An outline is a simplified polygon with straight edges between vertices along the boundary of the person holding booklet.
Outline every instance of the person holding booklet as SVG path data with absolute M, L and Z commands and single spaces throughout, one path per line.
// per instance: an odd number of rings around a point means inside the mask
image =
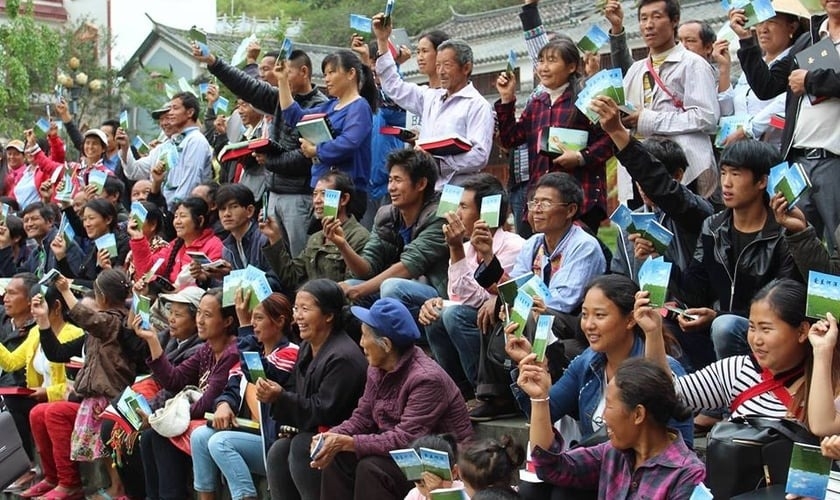
M 7 277 L 12 276 L 18 272 L 31 272 L 39 278 L 51 269 L 57 267 L 57 260 L 51 246 L 52 241 L 58 234 L 58 229 L 55 225 L 57 214 L 53 206 L 44 204 L 40 202 L 35 202 L 24 208 L 20 213 L 26 235 L 34 244 L 26 260 L 19 270 L 5 272 L 1 274 Z M 78 244 L 70 244 L 65 258 L 73 269 L 78 269 L 81 265 L 84 255 Z M 0 248 L 0 261 L 4 264 L 11 263 L 12 259 L 6 258 L 5 249 Z
M 71 208 L 65 208 L 63 212 L 68 222 L 75 229 L 76 225 L 81 225 L 85 236 L 90 243 L 90 249 L 78 268 L 72 268 L 67 258 L 69 242 L 65 239 L 66 233 L 57 235 L 50 244 L 57 261 L 56 268 L 64 275 L 73 279 L 77 284 L 90 288 L 93 282 L 101 271 L 107 269 L 122 267 L 129 250 L 128 236 L 118 229 L 118 223 L 116 210 L 113 204 L 104 199 L 99 198 L 88 201 L 85 205 L 80 222 Z
M 391 455 L 409 479 L 414 481 L 415 487 L 406 495 L 404 500 L 432 500 L 431 493 L 436 490 L 441 489 L 463 488 L 464 484 L 459 478 L 459 469 L 457 463 L 457 444 L 450 434 L 430 435 L 421 437 L 415 440 L 407 450 L 396 450 Z M 397 460 L 399 451 L 414 451 L 411 464 L 416 466 L 416 460 L 420 460 L 424 471 L 417 477 L 409 477 L 406 467 Z M 442 462 L 445 457 L 449 468 L 431 471 L 431 467 L 422 463 L 423 457 L 419 454 L 436 456 Z
M 350 310 L 362 323 L 361 346 L 370 365 L 364 393 L 350 418 L 313 438 L 312 467 L 322 469 L 321 498 L 402 499 L 410 491 L 411 485 L 389 455 L 389 451 L 407 447 L 413 440 L 430 433 L 450 433 L 457 442 L 462 443 L 472 437 L 473 432 L 465 405 L 456 385 L 446 373 L 415 344 L 420 335 L 419 329 L 405 305 L 391 297 L 375 301 L 369 310 L 354 305 Z
M 154 262 L 159 258 L 158 253 L 163 249 L 167 247 L 169 243 L 164 237 L 164 215 L 161 209 L 153 203 L 148 201 L 136 201 L 132 203 L 132 218 L 134 218 L 134 203 L 138 203 L 142 207 L 145 212 L 145 217 L 142 224 L 137 220 L 139 227 L 134 230 L 139 229 L 149 243 L 149 246 Z M 133 252 L 129 251 L 126 257 L 124 264 L 126 270 L 129 276 L 135 281 L 139 280 L 144 276 L 138 272 L 134 263 Z M 132 238 L 132 232 L 128 231 L 128 224 L 126 224 L 126 233 Z
M 18 389 L 14 387 L 0 387 L 7 409 L 13 416 L 27 453 L 34 465 L 34 457 L 29 419 L 29 414 L 37 403 L 64 400 L 66 389 L 66 374 L 64 364 L 51 362 L 46 358 L 40 343 L 40 329 L 52 328 L 59 342 L 67 342 L 81 337 L 85 333 L 79 327 L 65 320 L 68 309 L 55 286 L 50 285 L 45 293 L 34 295 L 31 300 L 31 311 L 36 324 L 28 333 L 22 343 L 12 350 L 0 342 L 0 370 L 6 373 L 12 373 L 24 369 L 26 394 L 3 394 L 4 389 Z M 17 491 L 22 490 L 35 475 L 27 472 L 28 481 L 16 481 L 20 486 Z M 57 478 L 54 470 L 49 470 L 53 474 L 49 479 L 53 484 L 57 484 Z
M 400 107 L 420 117 L 422 125 L 417 143 L 431 142 L 456 138 L 466 142 L 467 150 L 458 154 L 443 154 L 435 158 L 439 165 L 439 177 L 434 189 L 439 192 L 444 184 L 457 183 L 460 178 L 478 172 L 487 165 L 492 145 L 495 123 L 491 107 L 470 81 L 474 63 L 472 49 L 462 40 L 446 40 L 438 45 L 435 60 L 435 69 L 439 79 L 440 87 L 434 86 L 423 87 L 403 80 L 397 70 L 396 62 L 388 47 L 393 25 L 383 23 L 385 16 L 381 13 L 374 16 L 372 21 L 373 31 L 378 47 L 375 69 L 384 93 Z
M 531 354 L 520 363 L 520 372 L 517 383 L 530 396 L 530 446 L 538 477 L 549 484 L 586 490 L 597 490 L 597 498 L 602 500 L 637 497 L 688 500 L 695 489 L 705 478 L 705 466 L 670 426 L 668 421 L 688 419 L 691 414 L 675 393 L 672 379 L 665 363 L 665 369 L 650 361 L 639 358 L 627 359 L 618 366 L 604 389 L 604 402 L 603 420 L 608 429 L 608 441 L 589 447 L 580 447 L 563 451 L 565 439 L 552 425 L 549 394 L 550 376 L 544 366 L 534 362 L 535 355 Z
M 266 476 L 265 455 L 278 435 L 278 426 L 270 414 L 270 407 L 258 401 L 256 387 L 260 380 L 267 380 L 286 388 L 291 388 L 292 375 L 299 351 L 298 346 L 290 341 L 292 318 L 292 309 L 287 298 L 275 292 L 249 312 L 248 304 L 250 291 L 244 294 L 241 288 L 237 291 L 235 307 L 239 322 L 237 345 L 241 356 L 240 368 L 231 370 L 225 390 L 215 399 L 213 417 L 207 426 L 197 428 L 190 436 L 193 465 L 194 488 L 201 500 L 214 500 L 220 471 L 224 476 L 232 499 L 257 499 L 257 491 L 250 474 Z M 248 433 L 239 423 L 238 415 L 245 415 L 260 426 L 257 434 Z M 252 358 L 259 366 L 253 366 Z
M 164 259 L 163 265 L 157 270 L 156 274 L 171 283 L 176 290 L 195 283 L 190 273 L 190 266 L 193 260 L 187 252 L 202 252 L 212 261 L 222 258 L 223 248 L 222 242 L 215 234 L 209 224 L 209 207 L 203 199 L 196 197 L 190 197 L 176 204 L 173 222 L 176 238 L 166 246 L 153 253 L 149 243 L 135 220 L 130 220 L 127 229 L 137 275 L 144 275 L 150 270 L 158 259 Z
M 606 161 L 613 155 L 612 146 L 606 134 L 575 107 L 575 103 L 582 79 L 583 68 L 578 47 L 567 38 L 556 38 L 539 49 L 537 70 L 543 90 L 529 100 L 519 119 L 515 119 L 516 89 L 516 77 L 504 71 L 497 77 L 496 86 L 500 94 L 500 99 L 495 105 L 499 126 L 499 141 L 502 146 L 509 149 L 527 143 L 530 162 L 529 185 L 533 189 L 541 176 L 551 171 L 561 171 L 569 173 L 577 179 L 584 191 L 584 202 L 579 208 L 579 218 L 593 233 L 597 233 L 600 223 L 606 216 Z M 563 142 L 560 151 L 541 150 L 541 138 L 555 135 Z
M 274 70 L 278 80 L 279 102 L 285 123 L 293 127 L 312 114 L 323 114 L 331 139 L 316 144 L 304 138 L 300 138 L 301 150 L 304 156 L 312 160 L 311 188 L 324 172 L 334 168 L 347 173 L 353 180 L 357 195 L 356 206 L 350 208 L 351 213 L 359 219 L 363 216 L 367 206 L 366 194 L 370 171 L 371 138 L 373 113 L 377 107 L 379 94 L 370 68 L 364 65 L 352 50 L 339 50 L 324 58 L 321 68 L 325 75 L 326 88 L 331 99 L 324 103 L 304 109 L 294 100 L 289 86 L 285 60 L 278 60 Z
M 820 4 L 827 14 L 812 16 L 809 30 L 794 41 L 787 55 L 781 57 L 770 68 L 765 61 L 761 49 L 750 29 L 743 27 L 747 20 L 743 9 L 732 9 L 729 14 L 729 25 L 738 37 L 740 45 L 737 55 L 750 86 L 758 98 L 771 99 L 781 93 L 786 93 L 785 119 L 781 142 L 781 154 L 784 159 L 802 164 L 812 183 L 820 188 L 802 199 L 800 205 L 819 236 L 824 237 L 830 252 L 839 246 L 832 231 L 840 224 L 840 205 L 836 196 L 840 191 L 840 176 L 835 175 L 840 162 L 840 129 L 834 126 L 834 117 L 840 113 L 840 58 L 829 52 L 840 50 L 835 44 L 840 26 L 840 9 L 834 2 L 820 0 Z M 821 54 L 832 55 L 825 64 L 810 65 L 807 61 Z
M 134 316 L 131 324 L 136 334 L 148 344 L 151 354 L 147 362 L 153 376 L 166 390 L 177 393 L 189 385 L 196 386 L 202 396 L 190 405 L 190 425 L 178 443 L 161 435 L 153 429 L 143 431 L 140 440 L 145 477 L 147 498 L 188 498 L 187 479 L 190 474 L 191 466 L 188 446 L 182 440 L 193 430 L 204 423 L 204 414 L 212 409 L 214 401 L 224 391 L 230 370 L 240 361 L 236 341 L 238 322 L 234 307 L 222 307 L 222 289 L 216 288 L 207 291 L 201 298 L 196 316 L 197 334 L 205 342 L 186 360 L 174 367 L 164 352 L 156 332 L 143 328 L 140 315 Z
M 321 471 L 310 467 L 310 449 L 313 436 L 345 420 L 355 408 L 364 389 L 367 364 L 361 351 L 344 329 L 349 316 L 343 291 L 336 283 L 327 279 L 315 279 L 302 285 L 295 296 L 293 318 L 298 327 L 301 340 L 300 348 L 294 370 L 294 389 L 287 390 L 275 382 L 267 380 L 257 381 L 257 399 L 262 403 L 270 404 L 273 417 L 282 430 L 266 456 L 269 488 L 273 500 L 320 500 Z
M 283 240 L 283 233 L 272 216 L 265 220 L 260 220 L 259 228 L 268 241 L 262 248 L 264 256 L 286 290 L 294 290 L 308 280 L 326 278 L 338 282 L 343 281 L 349 277 L 346 265 L 337 246 L 330 239 L 326 238 L 324 230 L 320 230 L 310 236 L 303 251 L 296 256 L 292 256 L 290 246 Z M 322 226 L 334 220 L 339 221 L 346 241 L 355 252 L 361 252 L 369 238 L 370 234 L 348 210 L 355 193 L 353 182 L 347 174 L 336 170 L 332 170 L 324 174 L 317 182 L 312 194 L 313 217 L 321 222 Z M 335 215 L 329 218 L 325 217 L 326 203 L 326 194 L 328 190 L 340 192 L 334 211 Z

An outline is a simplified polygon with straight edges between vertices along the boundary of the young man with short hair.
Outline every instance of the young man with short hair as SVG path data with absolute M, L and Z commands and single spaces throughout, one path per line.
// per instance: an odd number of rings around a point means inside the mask
M 292 255 L 280 229 L 271 216 L 269 220 L 261 221 L 260 229 L 268 239 L 268 243 L 263 249 L 263 255 L 276 273 L 285 290 L 295 290 L 306 281 L 319 278 L 326 278 L 339 282 L 349 278 L 346 265 L 339 250 L 333 242 L 325 237 L 323 229 L 310 236 L 303 251 L 296 256 Z M 347 209 L 355 190 L 352 180 L 346 173 L 336 170 L 332 170 L 323 175 L 317 182 L 312 197 L 314 217 L 323 224 L 330 221 L 324 218 L 325 190 L 336 190 L 341 192 L 336 220 L 341 224 L 345 239 L 355 252 L 361 252 L 369 237 L 369 231 L 359 223 Z
M 466 178 L 460 185 L 465 189 L 456 212 L 446 214 L 447 223 L 443 227 L 449 249 L 448 296 L 455 303 L 445 304 L 443 299 L 438 297 L 427 300 L 420 311 L 419 321 L 424 327 L 434 357 L 453 379 L 467 401 L 474 397 L 481 345 L 481 334 L 478 323 L 479 312 L 487 303 L 489 308 L 495 308 L 496 296 L 475 281 L 474 272 L 482 262 L 488 263 L 496 257 L 507 274 L 511 271 L 524 241 L 519 235 L 506 231 L 501 227 L 490 229 L 485 221 L 479 219 L 482 202 L 489 196 L 502 195 L 499 213 L 502 218 L 508 211 L 508 197 L 500 181 L 490 173 L 480 173 Z
M 336 244 L 351 273 L 362 281 L 352 280 L 341 283 L 347 296 L 351 301 L 369 300 L 377 295 L 396 298 L 404 303 L 416 318 L 421 305 L 431 297 L 447 297 L 447 284 L 448 250 L 442 230 L 444 220 L 436 215 L 437 201 L 434 188 L 437 177 L 437 166 L 433 158 L 424 152 L 412 150 L 398 150 L 389 154 L 387 164 L 389 171 L 388 189 L 392 204 L 381 207 L 376 216 L 370 238 L 361 253 L 357 253 L 347 242 L 340 221 L 330 221 L 324 225 L 325 236 Z M 425 282 L 417 281 L 421 276 L 425 276 Z
M 51 248 L 51 242 L 59 232 L 55 226 L 56 212 L 52 206 L 37 202 L 26 206 L 21 214 L 27 237 L 33 240 L 37 246 L 30 253 L 28 258 L 20 271 L 33 273 L 39 278 L 51 269 L 57 267 L 57 260 Z M 78 244 L 68 241 L 68 246 L 66 259 L 71 268 L 76 269 L 81 267 L 84 256 L 82 251 Z

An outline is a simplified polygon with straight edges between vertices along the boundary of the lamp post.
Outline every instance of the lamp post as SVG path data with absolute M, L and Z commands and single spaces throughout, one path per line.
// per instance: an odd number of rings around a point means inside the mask
M 95 93 L 102 88 L 103 82 L 98 79 L 89 80 L 88 74 L 82 70 L 80 60 L 76 57 L 71 57 L 68 61 L 67 65 L 69 72 L 63 72 L 58 75 L 58 85 L 69 91 L 70 101 L 69 110 L 71 114 L 75 116 L 78 112 L 78 105 L 79 99 L 83 96 L 85 89 Z

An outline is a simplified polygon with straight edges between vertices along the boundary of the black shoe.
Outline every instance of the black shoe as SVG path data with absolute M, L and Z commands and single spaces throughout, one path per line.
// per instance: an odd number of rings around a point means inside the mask
M 491 402 L 480 402 L 469 414 L 470 420 L 474 422 L 485 422 L 500 419 L 517 417 L 520 413 L 513 401 L 506 401 L 500 404 Z

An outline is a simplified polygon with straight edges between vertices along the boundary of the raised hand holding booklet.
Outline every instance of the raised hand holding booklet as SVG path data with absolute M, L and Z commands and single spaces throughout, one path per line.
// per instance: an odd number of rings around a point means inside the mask
M 784 492 L 800 497 L 825 500 L 831 471 L 832 459 L 822 455 L 821 448 L 817 446 L 794 442 L 791 454 L 790 467 Z
M 664 255 L 675 235 L 656 220 L 650 220 L 640 234 L 645 239 L 652 243 L 656 252 L 660 255 Z
M 629 234 L 628 230 L 632 224 L 632 211 L 625 205 L 619 204 L 609 218 L 611 222 L 617 225 L 625 234 Z
M 94 242 L 98 250 L 102 250 L 104 249 L 108 250 L 110 258 L 114 258 L 118 256 L 118 250 L 115 235 L 112 233 L 106 233 L 106 234 L 94 240 Z
M 510 76 L 514 75 L 515 70 L 517 66 L 517 55 L 515 50 L 511 49 L 509 52 L 508 57 L 506 69 L 506 73 Z
M 656 214 L 649 212 L 631 212 L 631 223 L 628 229 L 628 234 L 637 233 L 641 233 L 646 230 L 649 223 L 656 220 Z
M 407 449 L 392 450 L 389 453 L 394 461 L 403 472 L 409 481 L 417 481 L 421 479 L 424 471 L 423 464 L 416 450 L 411 448 Z
M 151 298 L 133 292 L 132 309 L 135 315 L 139 316 L 141 319 L 141 328 L 148 329 L 151 327 L 150 321 L 151 303 Z
M 812 184 L 801 163 L 794 163 L 787 167 L 785 162 L 771 169 L 771 174 L 768 178 L 768 186 L 772 176 L 773 183 L 773 193 L 782 193 L 788 203 L 788 209 L 792 208 L 800 199 L 801 197 L 811 189 Z M 773 170 L 778 167 L 784 167 L 777 170 Z
M 461 201 L 464 190 L 464 188 L 456 185 L 446 184 L 443 188 L 436 213 L 436 216 L 444 218 L 446 213 L 456 211 Z
M 836 318 L 840 317 L 840 276 L 833 275 L 811 270 L 808 275 L 806 306 L 806 316 L 811 318 L 826 319 L 826 312 L 831 312 Z
M 350 28 L 358 33 L 368 33 L 368 34 L 372 32 L 372 22 L 371 18 L 362 15 L 356 14 L 350 14 Z
M 149 153 L 150 149 L 149 145 L 138 135 L 133 138 L 131 143 L 133 147 L 137 150 L 139 154 L 143 155 L 147 155 Z
M 603 45 L 609 42 L 609 35 L 601 27 L 594 23 L 588 30 L 582 39 L 577 44 L 583 53 L 584 52 L 597 53 Z
M 655 258 L 648 258 L 642 265 L 639 270 L 638 275 L 639 286 L 641 290 L 649 292 L 650 307 L 657 308 L 663 307 L 667 298 L 672 264 L 665 261 L 662 256 Z
M 246 61 L 248 46 L 253 42 L 258 42 L 257 34 L 252 34 L 240 41 L 240 42 L 230 60 L 230 65 L 237 67 L 242 66 Z M 203 96 L 207 90 L 202 91 L 200 87 L 199 89 Z
M 445 480 L 452 481 L 451 465 L 449 459 L 449 455 L 445 452 L 423 447 L 419 448 L 419 455 L 424 471 L 429 472 Z
M 492 195 L 490 196 L 485 196 L 482 200 L 479 218 L 487 223 L 488 227 L 492 229 L 499 227 L 500 220 L 501 200 L 501 195 Z
M 516 296 L 512 308 L 510 309 L 509 320 L 517 325 L 516 329 L 513 333 L 516 338 L 521 338 L 534 302 L 533 298 L 529 295 L 521 291 L 519 291 Z
M 119 119 L 119 125 L 124 131 L 128 131 L 129 123 L 129 115 L 127 110 L 123 110 L 120 112 Z
M 209 55 L 209 49 L 207 43 L 207 37 L 206 33 L 195 26 L 193 26 L 189 31 L 188 35 L 188 39 L 196 44 L 199 48 L 202 56 L 206 56 Z
M 338 218 L 338 212 L 341 196 L 341 191 L 337 190 L 327 189 L 324 192 L 324 198 L 323 217 L 327 217 Z
M 257 379 L 261 378 L 265 379 L 266 375 L 262 360 L 259 353 L 254 351 L 245 351 L 241 353 L 241 357 L 247 370 L 243 372 L 247 375 L 247 380 L 252 383 L 256 383 Z
M 96 186 L 97 194 L 101 194 L 108 176 L 108 173 L 104 172 L 100 170 L 92 170 L 88 175 L 88 184 Z
M 554 319 L 554 315 L 541 315 L 538 317 L 534 340 L 532 346 L 532 352 L 536 354 L 536 361 L 541 363 L 545 361 L 545 353 L 550 339 L 552 335 L 552 328 Z
M 148 215 L 148 210 L 139 202 L 132 202 L 130 214 L 130 218 L 134 219 L 137 223 L 138 229 L 142 229 Z
M 237 290 L 245 285 L 245 270 L 241 269 L 238 270 L 234 270 L 223 278 L 223 307 L 235 306 L 235 295 Z

